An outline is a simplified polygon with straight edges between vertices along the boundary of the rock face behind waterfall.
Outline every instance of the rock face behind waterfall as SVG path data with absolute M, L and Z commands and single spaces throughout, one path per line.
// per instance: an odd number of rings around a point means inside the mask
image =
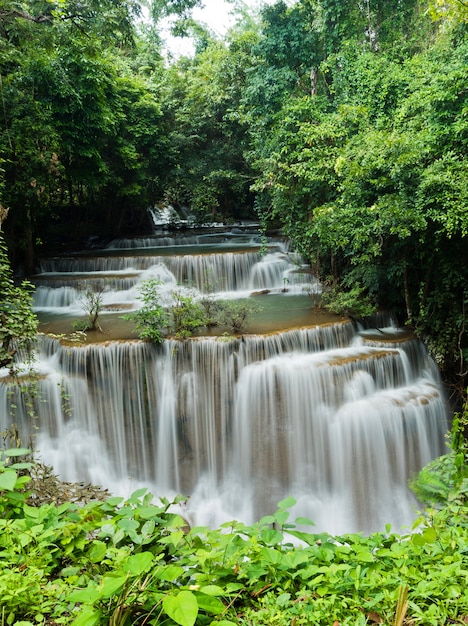
M 298 501 L 293 513 L 313 519 L 319 531 L 342 532 L 378 530 L 388 522 L 396 527 L 411 523 L 417 504 L 406 486 L 409 478 L 428 461 L 444 452 L 446 410 L 435 368 L 421 344 L 391 328 L 377 334 L 355 332 L 350 323 L 292 330 L 264 336 L 248 335 L 238 339 L 202 338 L 180 342 L 169 340 L 160 348 L 138 341 L 119 341 L 70 347 L 43 336 L 38 366 L 41 373 L 35 409 L 38 415 L 37 446 L 43 458 L 65 481 L 98 483 L 112 492 L 125 495 L 138 486 L 147 485 L 155 495 L 187 494 L 190 498 L 186 513 L 193 523 L 215 525 L 234 518 L 250 522 L 274 510 L 278 501 L 289 495 Z M 30 422 L 22 397 L 6 384 L 0 384 L 0 415 L 10 423 L 13 414 L 26 441 Z

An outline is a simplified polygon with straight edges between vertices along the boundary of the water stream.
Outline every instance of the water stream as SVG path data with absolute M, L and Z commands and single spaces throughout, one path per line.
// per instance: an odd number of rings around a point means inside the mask
M 140 486 L 148 486 L 154 495 L 168 496 L 180 493 L 190 496 L 184 512 L 192 524 L 216 525 L 233 518 L 249 523 L 275 510 L 277 502 L 288 495 L 298 500 L 293 513 L 314 519 L 317 529 L 335 533 L 380 530 L 388 523 L 397 528 L 411 523 L 418 505 L 407 486 L 408 479 L 429 460 L 443 453 L 447 420 L 446 407 L 436 368 L 420 343 L 382 317 L 379 329 L 357 329 L 349 322 L 314 311 L 311 295 L 321 290 L 309 269 L 279 241 L 271 242 L 265 255 L 260 252 L 257 235 L 227 232 L 207 240 L 164 239 L 117 241 L 104 251 L 46 260 L 37 279 L 36 308 L 47 331 L 62 332 L 80 312 L 80 300 L 86 290 L 104 289 L 105 307 L 101 322 L 106 334 L 92 334 L 84 345 L 71 345 L 50 336 L 42 336 L 38 354 L 37 447 L 45 462 L 52 465 L 64 480 L 98 483 L 123 496 Z M 214 297 L 233 298 L 260 292 L 264 308 L 243 337 L 201 336 L 184 342 L 168 338 L 160 348 L 136 339 L 120 311 L 138 307 L 138 285 L 147 278 L 156 276 L 162 280 L 168 292 L 181 282 L 197 292 L 212 293 Z M 5 372 L 0 391 L 0 429 L 8 428 L 14 418 L 25 437 L 33 431 L 23 396 L 9 388 Z

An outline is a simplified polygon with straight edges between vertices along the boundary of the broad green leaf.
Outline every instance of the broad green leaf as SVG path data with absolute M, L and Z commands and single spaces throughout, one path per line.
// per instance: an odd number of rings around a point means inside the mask
M 12 448 L 14 449 L 9 449 L 4 452 L 5 456 L 12 457 L 20 456 L 24 456 L 30 454 L 31 450 L 27 448 Z
M 153 535 L 155 528 L 155 524 L 154 520 L 148 520 L 148 521 L 144 523 L 141 529 L 141 533 L 142 535 L 145 539 L 150 537 Z
M 206 585 L 208 586 L 204 586 L 199 589 L 200 593 L 213 596 L 222 596 L 225 594 L 225 590 L 222 588 L 216 585 Z
M 156 578 L 160 580 L 172 582 L 180 577 L 184 573 L 184 569 L 182 567 L 174 565 L 163 566 L 160 570 L 158 570 L 156 574 Z
M 296 500 L 295 499 L 291 497 L 287 497 L 278 503 L 278 509 L 288 509 L 292 507 L 296 504 Z
M 261 538 L 266 544 L 273 545 L 280 543 L 283 539 L 283 535 L 280 531 L 273 529 L 265 529 L 267 530 L 262 530 L 261 534 Z
M 295 523 L 299 525 L 302 525 L 315 526 L 315 522 L 310 519 L 306 517 L 298 517 L 295 519 Z
M 126 572 L 132 576 L 138 576 L 150 569 L 153 563 L 154 558 L 152 553 L 148 552 L 143 552 L 133 555 L 131 555 L 123 565 L 122 570 Z
M 93 626 L 99 623 L 102 617 L 101 611 L 92 609 L 91 607 L 84 607 L 81 611 L 77 618 L 72 622 L 72 626 Z
M 371 562 L 375 561 L 373 556 L 369 551 L 365 550 L 360 550 L 356 552 L 356 559 L 360 562 Z
M 125 519 L 122 519 L 117 522 L 117 526 L 125 531 L 136 530 L 139 528 L 139 524 L 136 520 L 127 518 L 123 518 Z
M 194 626 L 198 613 L 198 605 L 196 597 L 192 592 L 183 590 L 175 596 L 166 596 L 163 601 L 163 608 L 167 615 L 174 621 L 181 626 Z
M 106 504 L 110 505 L 111 507 L 115 507 L 122 503 L 124 499 L 123 497 L 116 496 L 114 497 L 109 498 L 106 500 Z
M 412 538 L 412 542 L 417 546 L 421 546 L 428 543 L 433 543 L 436 541 L 437 537 L 436 531 L 432 528 L 427 528 L 421 533 L 417 533 L 413 534 Z
M 92 563 L 97 563 L 101 561 L 105 557 L 107 550 L 107 545 L 103 542 L 96 540 L 92 542 L 92 543 L 87 555 Z
M 176 531 L 171 533 L 167 536 L 160 539 L 159 538 L 159 543 L 164 544 L 171 544 L 175 547 L 178 547 L 177 546 L 183 538 L 185 533 L 182 531 Z
M 281 510 L 281 511 L 276 512 L 274 516 L 275 519 L 277 524 L 282 527 L 286 522 L 290 514 L 289 511 L 285 510 Z
M 0 490 L 12 491 L 15 487 L 18 477 L 16 471 L 12 470 L 6 470 L 0 474 Z
M 131 494 L 129 500 L 128 498 L 128 502 L 133 502 L 137 501 L 143 496 L 147 493 L 148 489 L 146 488 L 141 488 L 137 490 L 136 490 Z
M 284 594 L 280 594 L 276 599 L 276 604 L 281 607 L 286 605 L 290 600 L 291 596 L 289 593 L 282 593 Z
M 195 595 L 198 605 L 200 609 L 205 611 L 214 615 L 218 615 L 224 612 L 226 608 L 224 604 L 216 597 L 199 592 L 197 592 L 193 595 Z
M 31 469 L 33 466 L 33 464 L 29 462 L 20 462 L 18 463 L 13 463 L 8 465 L 8 468 L 11 469 L 19 470 L 26 469 Z
M 40 508 L 31 506 L 25 503 L 23 506 L 24 513 L 29 517 L 36 519 L 38 519 L 40 515 L 41 511 Z
M 100 596 L 99 590 L 95 587 L 88 587 L 84 589 L 78 589 L 71 591 L 68 596 L 67 600 L 72 603 L 83 603 L 91 604 L 98 600 Z
M 102 585 L 100 591 L 100 596 L 105 598 L 113 595 L 119 592 L 127 581 L 127 576 L 118 576 L 108 575 L 103 577 L 102 581 Z

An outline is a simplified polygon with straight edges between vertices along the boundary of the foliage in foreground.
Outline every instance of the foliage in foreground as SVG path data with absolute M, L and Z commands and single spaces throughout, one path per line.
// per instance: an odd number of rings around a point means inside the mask
M 357 534 L 334 537 L 303 530 L 313 523 L 300 517 L 290 524 L 288 510 L 295 502 L 290 497 L 279 503 L 278 512 L 251 526 L 233 521 L 216 530 L 189 527 L 173 506 L 183 511 L 183 498 L 172 503 L 162 498 L 158 505 L 144 489 L 134 492 L 128 499 L 113 497 L 79 506 L 69 503 L 32 506 L 24 489 L 29 465 L 16 462 L 25 450 L 8 450 L 0 464 L 0 554 L 3 566 L 0 571 L 0 614 L 4 625 L 71 624 L 75 626 L 156 624 L 190 626 L 337 624 L 463 624 L 468 618 L 468 522 L 464 493 L 452 494 L 445 508 L 428 511 L 415 522 L 412 532 L 399 536 L 390 529 L 367 537 Z

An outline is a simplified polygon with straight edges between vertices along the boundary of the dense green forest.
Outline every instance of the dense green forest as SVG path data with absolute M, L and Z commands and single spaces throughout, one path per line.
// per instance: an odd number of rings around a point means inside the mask
M 66 246 L 84 246 L 89 237 L 106 238 L 148 230 L 147 207 L 168 203 L 187 208 L 201 220 L 261 219 L 263 227 L 280 227 L 336 295 L 352 301 L 351 312 L 364 304 L 392 308 L 422 336 L 454 387 L 464 389 L 466 364 L 465 312 L 468 264 L 466 240 L 468 227 L 467 102 L 468 47 L 466 6 L 459 1 L 379 0 L 364 2 L 325 0 L 278 1 L 255 13 L 241 2 L 233 2 L 238 21 L 221 41 L 190 17 L 197 0 L 155 1 L 147 7 L 132 0 L 3 1 L 0 10 L 0 202 L 11 211 L 3 227 L 14 269 L 32 275 L 39 256 Z M 161 20 L 171 16 L 174 32 L 194 38 L 195 52 L 191 58 L 167 59 L 161 33 Z

